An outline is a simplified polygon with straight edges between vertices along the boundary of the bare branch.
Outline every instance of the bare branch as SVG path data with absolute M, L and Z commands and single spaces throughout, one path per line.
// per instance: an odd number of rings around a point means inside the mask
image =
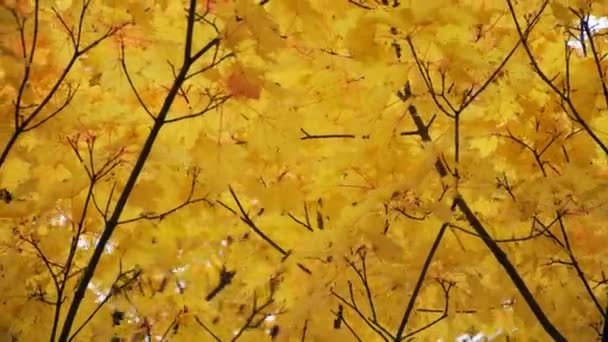
M 331 294 L 344 304 L 354 311 L 361 320 L 365 322 L 367 326 L 373 330 L 380 338 L 385 341 L 389 341 L 389 338 L 394 340 L 391 334 L 385 329 L 378 326 L 378 324 L 367 318 L 360 309 L 355 301 L 352 284 L 349 280 L 348 285 L 349 291 L 350 301 L 347 300 L 332 289 L 330 291 Z
M 360 8 L 368 10 L 373 10 L 374 8 L 364 5 L 365 0 L 348 0 L 348 2 Z
M 322 139 L 343 138 L 355 138 L 358 136 L 351 134 L 336 134 L 316 135 L 312 135 L 307 132 L 303 129 L 301 127 L 300 131 L 305 135 L 301 138 L 301 140 Z
M 332 313 L 336 316 L 336 323 L 335 323 L 334 327 L 338 326 L 336 325 L 337 323 L 339 324 L 344 323 L 344 324 L 347 328 L 349 331 L 358 342 L 362 342 L 362 340 L 358 335 L 353 328 L 346 320 L 343 316 L 343 315 L 338 312 L 336 312 L 332 310 L 329 311 Z
M 203 329 L 209 333 L 216 342 L 222 342 L 222 340 L 212 331 L 201 321 L 199 317 L 195 315 L 195 320 Z
M 232 97 L 229 95 L 221 96 L 217 95 L 209 96 L 209 99 L 205 107 L 199 111 L 184 115 L 178 117 L 164 120 L 164 123 L 172 123 L 187 119 L 189 119 L 201 116 L 212 110 L 213 110 L 224 104 L 228 100 Z
M 152 120 L 156 120 L 156 118 L 152 112 L 149 109 L 141 97 L 134 84 L 132 80 L 126 64 L 126 56 L 124 52 L 124 45 L 125 44 L 121 43 L 121 49 L 120 60 L 123 71 L 127 79 L 128 83 L 130 87 L 137 99 L 139 103 L 144 110 Z
M 408 336 L 404 336 L 404 332 L 408 322 L 411 313 L 414 307 L 415 302 L 422 287 L 423 282 L 426 276 L 426 274 L 442 239 L 448 224 L 444 223 L 440 228 L 438 233 L 430 249 L 426 259 L 421 270 L 416 284 L 409 300 L 407 306 L 403 315 L 395 336 L 395 341 L 399 341 Z M 451 207 L 454 208 L 454 205 Z
M 51 100 L 62 86 L 67 76 L 78 59 L 87 52 L 108 38 L 114 35 L 128 25 L 128 23 L 124 23 L 115 27 L 111 27 L 102 35 L 81 49 L 80 44 L 82 25 L 83 19 L 88 7 L 90 0 L 84 1 L 79 20 L 79 25 L 76 33 L 70 28 L 57 11 L 54 11 L 59 20 L 67 31 L 72 41 L 74 49 L 71 57 L 53 85 L 40 102 L 32 110 L 28 115 L 22 115 L 21 109 L 29 107 L 22 103 L 25 89 L 31 78 L 31 68 L 37 41 L 39 5 L 38 0 L 35 3 L 34 17 L 35 15 L 34 30 L 32 44 L 29 54 L 29 63 L 25 63 L 24 75 L 21 82 L 14 105 L 14 123 L 15 125 L 13 133 L 10 137 L 0 155 L 0 168 L 4 163 L 9 153 L 20 136 L 24 133 L 42 125 L 65 109 L 75 95 L 77 88 L 69 88 L 67 97 L 63 104 L 57 109 L 35 124 L 33 122 L 47 106 Z M 28 56 L 25 47 L 25 19 L 19 20 L 18 16 L 13 12 L 17 22 L 21 37 L 24 57 Z
M 454 198 L 454 205 L 459 208 L 464 215 L 467 221 L 481 238 L 497 260 L 505 270 L 541 325 L 548 334 L 557 341 L 567 341 L 548 318 L 528 288 L 520 275 L 505 253 L 492 238 L 474 213 L 460 194 L 457 194 Z M 417 128 L 420 133 L 420 137 L 423 142 L 431 142 L 431 137 L 415 106 L 411 104 L 408 107 L 408 111 Z M 435 167 L 438 173 L 442 178 L 448 176 L 446 167 L 439 157 L 435 163 Z M 411 93 L 406 93 L 400 96 L 405 102 L 411 95 Z
M 118 222 L 118 226 L 119 225 L 130 223 L 142 220 L 162 220 L 167 216 L 189 205 L 194 204 L 200 202 L 204 202 L 211 205 L 211 202 L 207 199 L 207 195 L 203 196 L 204 197 L 193 198 L 196 187 L 197 176 L 198 174 L 198 170 L 194 170 L 193 174 L 189 192 L 187 198 L 180 204 L 174 207 L 159 214 L 153 213 L 143 213 L 139 216 L 134 218 L 123 220 Z
M 97 313 L 107 302 L 111 297 L 121 292 L 125 289 L 129 287 L 135 280 L 139 278 L 143 271 L 139 268 L 135 268 L 123 272 L 120 268 L 119 273 L 112 284 L 111 290 L 96 307 L 76 330 L 70 337 L 68 341 L 73 341 L 78 333 L 86 326 Z
M 67 341 L 73 326 L 76 315 L 87 291 L 87 287 L 92 278 L 106 246 L 118 225 L 120 217 L 148 158 L 152 150 L 155 141 L 160 132 L 169 113 L 170 109 L 184 82 L 189 70 L 193 63 L 214 45 L 220 43 L 220 38 L 216 37 L 207 43 L 194 57 L 190 58 L 186 48 L 185 59 L 173 83 L 166 96 L 147 138 L 143 144 L 139 155 L 124 186 L 122 191 L 114 207 L 112 214 L 106 222 L 97 244 L 77 286 L 74 296 L 67 313 L 64 322 L 59 338 L 60 341 Z M 192 28 L 195 18 L 194 13 L 194 9 L 196 5 L 196 0 L 191 0 L 188 19 L 188 27 Z M 190 28 L 186 34 L 186 46 L 191 46 L 193 33 Z
M 257 227 L 243 207 L 232 187 L 229 187 L 229 190 L 239 209 L 240 213 L 240 219 L 248 226 L 259 236 L 281 254 L 284 258 L 288 256 L 290 252 L 288 252 L 282 248 Z
M 554 339 L 561 342 L 567 341 L 564 337 L 548 318 L 530 291 L 514 266 L 510 261 L 505 253 L 490 236 L 479 220 L 462 197 L 458 194 L 454 200 L 459 209 L 463 212 L 467 220 L 481 238 L 497 260 L 505 270 L 524 299 L 545 331 Z
M 244 324 L 239 329 L 235 334 L 231 340 L 233 342 L 237 341 L 242 335 L 246 330 L 258 328 L 267 316 L 269 314 L 263 314 L 261 313 L 272 304 L 274 303 L 273 297 L 269 297 L 265 302 L 258 306 L 257 299 L 258 301 L 257 295 L 254 291 L 252 309 Z M 255 318 L 261 314 L 262 318 L 256 321 Z
M 567 252 L 570 259 L 570 264 L 575 270 L 578 277 L 582 282 L 585 289 L 592 301 L 595 305 L 601 316 L 605 315 L 604 314 L 604 310 L 598 299 L 591 288 L 584 273 L 575 257 L 571 247 L 565 225 L 561 215 L 557 212 L 558 221 L 561 232 L 564 240 L 564 244 Z
M 22 128 L 22 132 L 28 132 L 35 129 L 39 127 L 57 115 L 61 112 L 70 104 L 74 97 L 79 87 L 79 84 L 74 87 L 68 84 L 68 93 L 63 103 L 56 109 L 51 113 L 44 118 L 34 124 L 32 124 L 27 127 L 24 125 Z
M 307 229 L 312 232 L 313 231 L 314 231 L 309 221 L 308 213 L 307 210 L 306 203 L 304 203 L 304 209 L 306 222 L 304 222 L 300 220 L 290 213 L 288 211 L 287 215 L 294 221 Z
M 159 341 L 160 342 L 165 341 L 165 340 L 168 336 L 168 335 L 172 328 L 174 332 L 176 334 L 179 321 L 180 318 L 183 312 L 183 310 L 179 310 L 172 321 L 166 329 L 164 333 L 162 335 Z
M 209 293 L 205 298 L 206 301 L 211 301 L 216 296 L 231 283 L 233 278 L 236 274 L 236 271 L 232 271 L 226 270 L 224 265 L 220 271 L 218 283 Z
M 400 340 L 395 341 L 400 341 L 409 337 L 411 337 L 429 328 L 438 323 L 442 320 L 448 317 L 449 299 L 449 294 L 451 289 L 455 284 L 455 283 L 447 281 L 436 279 L 436 280 L 440 285 L 444 293 L 444 308 L 442 312 L 441 316 L 421 327 L 403 336 Z
M 528 44 L 526 36 L 522 30 L 518 20 L 511 0 L 506 0 L 513 20 L 525 51 L 528 56 L 534 70 L 544 83 L 556 94 L 557 94 L 566 105 L 576 120 L 589 135 L 598 146 L 603 150 L 606 155 L 608 155 L 608 146 L 598 137 L 585 120 L 581 116 L 568 94 L 561 91 L 554 85 L 552 80 L 548 77 L 540 67 Z M 545 8 L 549 0 L 545 0 L 541 8 L 541 12 Z

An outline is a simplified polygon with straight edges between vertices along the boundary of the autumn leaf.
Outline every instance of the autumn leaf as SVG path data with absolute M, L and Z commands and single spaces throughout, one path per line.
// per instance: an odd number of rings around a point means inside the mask
M 459 1 L 327 0 L 57 1 L 0 1 L 0 279 L 0 340 L 69 342 L 94 340 L 231 341 L 470 341 L 474 340 L 569 341 L 606 340 L 607 189 L 608 124 L 605 58 L 608 47 L 601 34 L 607 24 L 604 1 Z
M 252 69 L 235 65 L 226 78 L 226 85 L 231 95 L 237 98 L 254 99 L 256 100 L 260 98 L 263 85 L 263 81 L 260 74 Z

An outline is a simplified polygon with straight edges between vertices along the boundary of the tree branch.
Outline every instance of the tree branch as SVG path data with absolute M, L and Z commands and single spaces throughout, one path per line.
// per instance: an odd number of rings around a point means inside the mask
M 139 155 L 113 210 L 111 217 L 107 220 L 98 242 L 78 284 L 71 304 L 68 310 L 59 338 L 59 342 L 67 342 L 79 308 L 84 298 L 87 287 L 91 280 L 105 248 L 118 225 L 120 217 L 133 190 L 139 176 L 152 150 L 153 146 L 160 131 L 163 126 L 176 97 L 193 63 L 214 45 L 219 43 L 220 38 L 216 37 L 209 42 L 198 52 L 196 56 L 189 57 L 189 53 L 186 53 L 182 65 L 166 97 L 147 138 L 146 138 Z M 188 27 L 193 27 L 193 23 L 195 19 L 194 11 L 196 4 L 196 0 L 191 0 L 188 19 Z M 186 33 L 186 47 L 192 46 L 192 30 L 189 29 Z
M 399 326 L 395 335 L 395 341 L 399 341 L 401 340 L 408 322 L 411 313 L 414 307 L 415 302 L 422 287 L 423 282 L 426 276 L 428 270 L 445 232 L 446 228 L 448 227 L 448 223 L 443 223 L 430 249 L 426 259 L 421 270 L 416 284 L 409 300 L 407 306 L 400 322 Z
M 561 99 L 568 107 L 576 119 L 576 122 L 579 123 L 592 139 L 603 151 L 608 156 L 608 147 L 594 132 L 589 125 L 582 117 L 576 108 L 568 95 L 561 91 L 555 86 L 550 78 L 542 71 L 527 42 L 527 39 L 522 30 L 518 20 L 511 0 L 506 0 L 508 6 L 513 20 L 525 51 L 528 56 L 533 68 L 544 83 L 548 85 L 551 90 L 558 95 Z M 542 7 L 543 10 L 548 3 L 548 0 L 544 0 Z
M 546 315 L 505 253 L 491 237 L 460 194 L 457 194 L 454 199 L 455 206 L 464 214 L 467 221 L 481 238 L 497 260 L 505 270 L 543 328 L 549 335 L 557 341 L 567 341 L 564 337 L 551 322 Z M 422 141 L 425 142 L 431 142 L 431 138 L 427 128 L 424 124 L 414 105 L 410 104 L 408 107 L 408 111 L 418 130 Z M 435 167 L 438 173 L 442 178 L 448 175 L 446 168 L 441 160 L 437 158 L 435 163 Z M 404 101 L 408 100 L 412 92 L 407 92 L 400 96 Z M 410 88 L 406 85 L 406 90 Z

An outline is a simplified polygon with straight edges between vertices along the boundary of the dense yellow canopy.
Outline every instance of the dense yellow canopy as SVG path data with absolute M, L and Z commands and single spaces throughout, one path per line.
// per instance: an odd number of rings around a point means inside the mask
M 411 341 L 477 341 L 484 335 L 488 340 L 581 341 L 606 340 L 608 233 L 608 112 L 607 54 L 608 2 L 597 0 L 431 0 L 0 0 L 0 332 L 23 341 Z

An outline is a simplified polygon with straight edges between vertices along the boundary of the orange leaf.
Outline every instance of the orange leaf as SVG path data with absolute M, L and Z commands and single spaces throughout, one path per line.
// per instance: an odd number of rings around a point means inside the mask
M 262 87 L 263 80 L 261 80 L 255 71 L 244 69 L 240 67 L 235 67 L 228 77 L 226 83 L 231 95 L 238 98 L 259 99 Z

